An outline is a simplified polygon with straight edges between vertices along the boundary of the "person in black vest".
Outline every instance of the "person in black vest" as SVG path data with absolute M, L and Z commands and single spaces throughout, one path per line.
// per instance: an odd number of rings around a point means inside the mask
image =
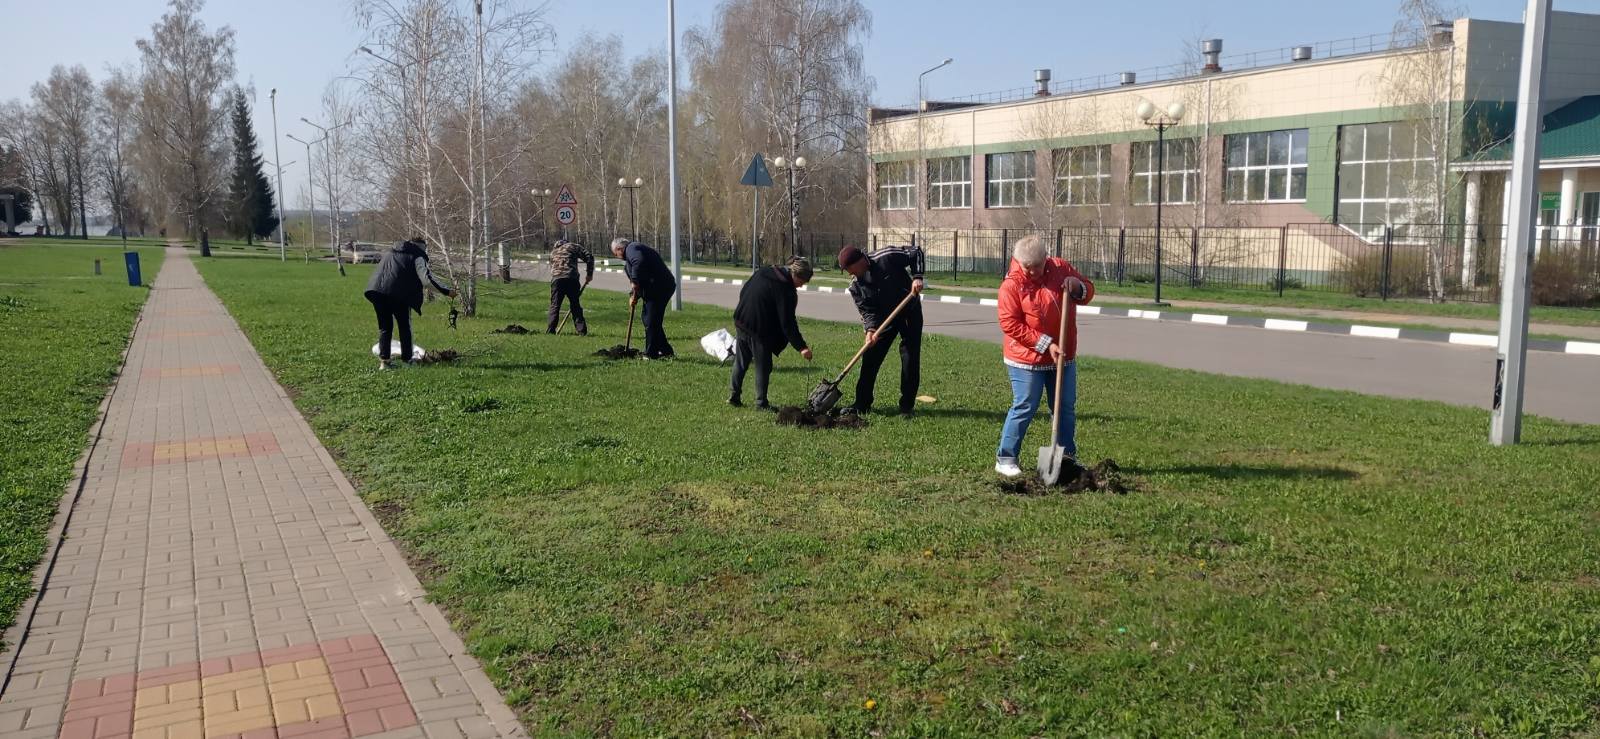
M 447 297 L 453 297 L 456 293 L 436 280 L 430 273 L 424 238 L 419 237 L 397 244 L 385 254 L 375 269 L 367 285 L 365 296 L 374 306 L 379 328 L 379 340 L 380 370 L 392 369 L 391 344 L 393 329 L 397 323 L 403 360 L 408 364 L 412 363 L 413 346 L 409 311 L 415 310 L 420 316 L 424 295 L 424 284 Z
M 849 291 L 862 318 L 868 348 L 863 356 L 851 410 L 862 414 L 871 412 L 877 376 L 892 343 L 898 336 L 901 365 L 899 412 L 907 416 L 912 415 L 920 382 L 920 351 L 922 342 L 923 314 L 920 299 L 913 299 L 889 325 L 883 322 L 908 295 L 920 295 L 923 289 L 925 260 L 923 251 L 917 247 L 890 247 L 868 254 L 853 246 L 846 246 L 839 252 L 839 266 L 853 276 Z
M 618 237 L 611 244 L 612 254 L 625 260 L 625 272 L 632 285 L 630 296 L 630 309 L 639 301 L 644 301 L 643 316 L 645 345 L 644 353 L 645 359 L 666 359 L 676 355 L 664 331 L 663 324 L 668 302 L 676 290 L 675 278 L 655 249 L 641 243 Z
M 731 382 L 731 392 L 728 403 L 736 407 L 742 406 L 742 388 L 745 375 L 753 365 L 755 370 L 756 408 L 770 409 L 767 394 L 774 358 L 789 345 L 794 346 L 808 362 L 814 356 L 799 329 L 796 316 L 798 289 L 810 281 L 814 272 L 808 261 L 800 257 L 792 257 L 785 267 L 766 267 L 754 273 L 744 284 L 734 314 L 736 330 L 736 350 Z

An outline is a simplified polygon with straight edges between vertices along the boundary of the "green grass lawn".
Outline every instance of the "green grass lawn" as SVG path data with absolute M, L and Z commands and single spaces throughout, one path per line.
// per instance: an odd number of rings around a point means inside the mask
M 770 414 L 724 406 L 728 370 L 699 353 L 696 337 L 729 323 L 728 310 L 695 307 L 668 320 L 680 361 L 605 363 L 589 353 L 622 340 L 627 313 L 619 294 L 589 294 L 592 338 L 491 335 L 508 322 L 540 327 L 547 293 L 537 282 L 486 288 L 485 315 L 449 331 L 438 303 L 418 322 L 419 343 L 467 352 L 459 363 L 378 374 L 368 351 L 374 332 L 361 267 L 342 279 L 316 265 L 213 259 L 200 267 L 260 350 L 531 730 L 538 735 L 1140 736 L 1201 735 L 1563 735 L 1600 729 L 1600 429 L 1530 419 L 1524 446 L 1497 450 L 1486 445 L 1486 412 L 1093 359 L 1082 363 L 1079 441 L 1086 458 L 1114 457 L 1141 482 L 1130 495 L 1003 495 L 989 470 L 1009 392 L 996 345 L 928 336 L 923 391 L 938 398 L 913 421 L 877 416 L 865 431 L 806 431 L 776 427 Z M 858 346 L 858 328 L 805 321 L 818 367 L 786 353 L 775 378 L 774 401 L 793 404 Z M 890 394 L 898 375 L 891 362 L 879 387 Z M 1043 444 L 1045 424 L 1036 424 L 1025 447 Z
M 0 632 L 12 623 L 19 605 L 31 592 L 33 571 L 45 546 L 44 539 L 76 461 L 87 444 L 86 434 L 96 419 L 98 406 L 115 374 L 136 315 L 148 295 L 148 289 L 127 287 L 120 249 L 86 247 L 74 250 L 29 246 L 0 246 L 0 467 L 0 617 Z M 162 261 L 162 249 L 141 248 L 141 271 L 145 285 L 153 281 Z M 103 261 L 103 275 L 93 276 L 94 258 Z

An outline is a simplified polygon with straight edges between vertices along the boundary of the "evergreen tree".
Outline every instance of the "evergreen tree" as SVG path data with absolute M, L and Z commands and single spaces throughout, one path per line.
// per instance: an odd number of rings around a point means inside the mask
M 267 237 L 278 225 L 275 209 L 274 193 L 270 182 L 265 175 L 263 158 L 257 153 L 258 146 L 252 123 L 249 103 L 243 90 L 235 89 L 232 96 L 233 160 L 234 158 L 226 217 L 229 231 L 251 243 L 256 236 Z

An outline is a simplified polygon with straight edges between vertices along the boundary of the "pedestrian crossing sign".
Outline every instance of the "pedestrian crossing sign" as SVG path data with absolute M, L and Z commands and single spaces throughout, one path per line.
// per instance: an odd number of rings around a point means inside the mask
M 559 206 L 566 205 L 577 205 L 578 203 L 570 185 L 564 184 L 557 195 L 555 201 L 555 205 Z

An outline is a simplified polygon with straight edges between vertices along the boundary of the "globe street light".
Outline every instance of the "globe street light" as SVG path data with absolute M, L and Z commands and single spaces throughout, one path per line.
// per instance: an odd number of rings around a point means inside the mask
M 795 191 L 797 172 L 802 170 L 808 165 L 804 156 L 798 156 L 791 161 L 780 155 L 773 160 L 775 168 L 786 171 L 790 214 L 790 240 L 791 252 L 798 254 L 800 249 L 797 240 L 799 208 L 795 196 Z
M 545 204 L 553 192 L 548 188 L 541 189 L 536 187 L 530 190 L 530 194 L 534 200 L 539 214 L 541 238 L 547 248 L 549 242 L 544 210 Z
M 1179 124 L 1187 110 L 1182 102 L 1173 102 L 1162 111 L 1149 101 L 1145 100 L 1140 102 L 1135 111 L 1137 118 L 1146 125 L 1155 129 L 1158 135 L 1157 146 L 1157 168 L 1154 181 L 1156 213 L 1155 226 L 1155 294 L 1154 301 L 1157 306 L 1165 305 L 1162 300 L 1162 214 L 1165 185 L 1165 134 L 1167 130 Z
M 619 178 L 617 183 L 619 187 L 627 191 L 629 195 L 630 209 L 630 229 L 633 235 L 632 237 L 634 241 L 638 241 L 638 234 L 636 222 L 636 191 L 642 187 L 644 181 L 641 177 L 637 177 L 630 184 L 626 178 Z

